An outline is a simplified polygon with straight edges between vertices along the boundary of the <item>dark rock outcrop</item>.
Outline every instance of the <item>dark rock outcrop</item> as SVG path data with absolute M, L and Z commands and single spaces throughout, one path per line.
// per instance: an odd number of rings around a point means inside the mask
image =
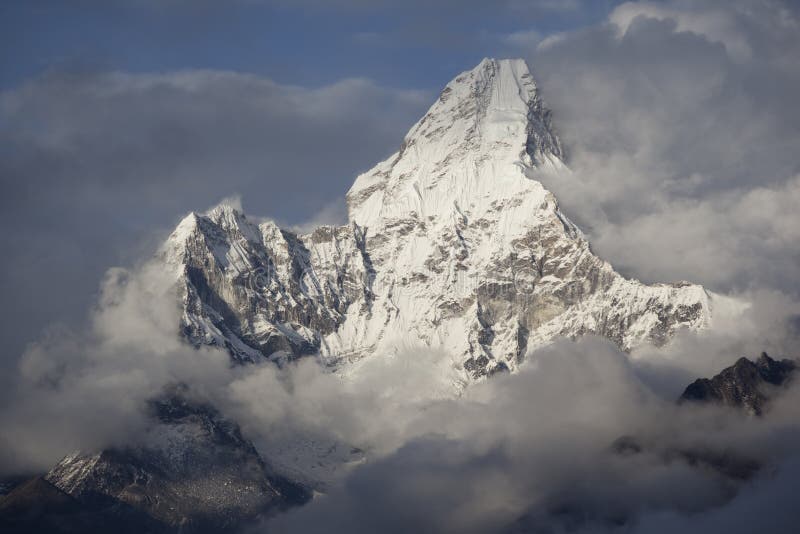
M 18 485 L 11 491 L 0 499 L 0 531 L 8 534 L 37 533 L 68 534 L 97 534 L 111 532 L 119 534 L 167 534 L 171 529 L 166 525 L 151 517 L 146 513 L 122 502 L 112 500 L 84 502 L 60 490 L 42 477 L 35 477 Z
M 305 488 L 276 474 L 259 455 L 252 443 L 243 437 L 237 424 L 225 418 L 210 405 L 192 400 L 184 386 L 174 386 L 147 405 L 154 425 L 135 446 L 108 449 L 94 453 L 74 453 L 64 458 L 48 473 L 17 487 L 0 501 L 0 521 L 20 532 L 46 531 L 61 532 L 99 532 L 118 531 L 121 524 L 134 526 L 132 532 L 231 532 L 250 522 L 307 501 L 311 495 Z M 61 530 L 49 528 L 60 521 L 64 524 Z
M 713 402 L 742 409 L 753 415 L 761 415 L 767 406 L 770 398 L 776 389 L 788 383 L 797 367 L 796 362 L 786 359 L 778 361 L 771 358 L 764 352 L 755 362 L 743 357 L 734 364 L 710 379 L 700 378 L 688 386 L 679 399 L 679 403 L 690 402 Z

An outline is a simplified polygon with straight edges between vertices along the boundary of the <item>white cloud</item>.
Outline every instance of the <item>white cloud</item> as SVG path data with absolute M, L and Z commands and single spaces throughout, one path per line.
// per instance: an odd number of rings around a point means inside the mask
M 646 2 L 627 2 L 614 9 L 608 18 L 617 27 L 620 37 L 625 34 L 635 19 L 639 16 L 656 19 L 673 21 L 676 25 L 676 31 L 689 31 L 705 37 L 710 41 L 723 44 L 731 56 L 737 60 L 744 61 L 751 59 L 753 52 L 743 28 L 739 27 L 735 12 L 729 4 L 717 7 L 712 4 L 705 6 L 701 3 L 671 2 L 664 3 Z
M 560 42 L 567 37 L 566 33 L 561 32 L 549 35 L 540 41 L 537 45 L 537 50 L 543 50 Z
M 532 30 L 527 30 L 510 33 L 503 38 L 505 43 L 515 47 L 530 48 L 536 46 L 542 39 L 541 33 L 536 30 L 530 29 Z
M 603 25 L 561 35 L 558 41 L 537 49 L 532 62 L 571 158 L 572 174 L 547 181 L 566 211 L 588 234 L 597 252 L 627 274 L 649 281 L 691 280 L 721 292 L 763 287 L 796 293 L 796 280 L 800 276 L 798 214 L 793 207 L 799 190 L 795 148 L 800 141 L 800 117 L 793 104 L 800 85 L 800 70 L 787 70 L 784 58 L 788 50 L 800 51 L 800 34 L 774 21 L 787 19 L 779 3 L 767 3 L 763 10 L 748 10 L 747 3 L 733 3 L 719 22 L 751 45 L 753 57 L 731 61 L 724 49 L 702 35 L 680 31 L 666 18 L 673 10 L 680 19 L 692 19 L 700 9 L 711 18 L 730 3 L 671 2 L 623 4 L 610 17 L 625 31 L 620 35 L 616 25 Z

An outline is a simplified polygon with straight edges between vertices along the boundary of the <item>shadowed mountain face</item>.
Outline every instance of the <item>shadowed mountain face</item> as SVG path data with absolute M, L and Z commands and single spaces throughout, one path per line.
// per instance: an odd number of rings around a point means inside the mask
M 797 367 L 796 362 L 787 359 L 776 361 L 763 352 L 755 362 L 743 357 L 732 366 L 725 369 L 711 379 L 701 378 L 689 385 L 681 396 L 678 402 L 714 402 L 742 409 L 753 415 L 761 415 L 767 406 L 770 397 L 777 387 L 784 386 L 792 377 Z
M 170 530 L 163 524 L 149 516 L 144 512 L 118 501 L 109 500 L 105 501 L 84 502 L 63 492 L 42 477 L 36 477 L 17 486 L 7 495 L 0 500 L 0 531 L 7 533 L 20 533 L 88 534 L 114 532 L 120 534 L 133 534 L 148 533 L 157 534 L 166 533 Z
M 111 449 L 92 454 L 74 453 L 64 458 L 47 474 L 17 487 L 0 502 L 2 520 L 11 527 L 30 532 L 61 519 L 64 532 L 104 531 L 104 526 L 121 522 L 135 526 L 138 532 L 221 532 L 234 530 L 250 521 L 307 501 L 310 495 L 304 488 L 274 474 L 249 441 L 244 439 L 236 423 L 224 418 L 210 406 L 190 400 L 185 387 L 174 387 L 148 405 L 154 424 L 138 446 L 121 449 Z
M 145 512 L 126 503 L 111 499 L 98 499 L 91 501 L 83 501 L 60 490 L 42 477 L 36 477 L 17 486 L 7 495 L 0 500 L 0 532 L 11 534 L 31 534 L 35 533 L 62 534 L 104 534 L 110 532 L 118 534 L 167 534 L 174 530 L 150 516 Z

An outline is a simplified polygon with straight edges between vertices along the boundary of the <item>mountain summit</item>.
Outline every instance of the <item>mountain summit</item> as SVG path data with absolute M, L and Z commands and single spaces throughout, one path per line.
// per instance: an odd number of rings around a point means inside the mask
M 162 248 L 163 257 L 174 268 L 183 292 L 183 332 L 192 343 L 224 345 L 237 361 L 277 360 L 318 353 L 327 364 L 343 369 L 362 358 L 422 347 L 444 350 L 451 356 L 461 383 L 517 366 L 528 351 L 560 336 L 575 337 L 589 333 L 605 336 L 626 351 L 645 341 L 663 345 L 679 328 L 703 328 L 710 320 L 710 296 L 699 286 L 686 283 L 647 285 L 620 276 L 609 264 L 594 255 L 582 233 L 560 210 L 556 199 L 538 179 L 568 171 L 563 159 L 563 149 L 525 61 L 487 59 L 450 82 L 423 118 L 408 132 L 398 152 L 357 178 L 347 195 L 349 223 L 340 227 L 324 226 L 306 234 L 297 234 L 268 222 L 256 225 L 230 206 L 220 206 L 205 214 L 192 213 L 184 219 Z
M 793 379 L 798 366 L 796 361 L 787 359 L 773 360 L 767 353 L 763 352 L 754 362 L 743 357 L 710 379 L 701 378 L 689 385 L 679 399 L 680 403 L 691 402 L 711 402 L 741 409 L 751 415 L 762 415 L 767 407 L 773 395 L 777 393 Z
M 415 124 L 406 136 L 398 153 L 358 178 L 347 195 L 350 220 L 362 226 L 374 226 L 384 220 L 416 213 L 419 217 L 438 216 L 453 209 L 453 205 L 470 206 L 484 198 L 491 198 L 500 188 L 504 194 L 518 191 L 524 183 L 517 180 L 527 168 L 544 166 L 553 169 L 562 169 L 563 150 L 551 124 L 550 112 L 544 107 L 533 79 L 524 60 L 484 60 L 475 69 L 462 74 L 449 83 L 423 118 Z

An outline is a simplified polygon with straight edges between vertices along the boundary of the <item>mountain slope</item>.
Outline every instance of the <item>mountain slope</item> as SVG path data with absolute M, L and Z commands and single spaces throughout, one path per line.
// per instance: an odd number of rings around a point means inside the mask
M 318 352 L 329 364 L 341 367 L 367 356 L 423 347 L 437 348 L 449 353 L 464 382 L 505 369 L 514 369 L 527 351 L 560 336 L 576 337 L 588 333 L 604 335 L 626 351 L 645 341 L 663 345 L 680 327 L 703 328 L 710 320 L 710 296 L 699 286 L 686 283 L 646 285 L 622 277 L 607 263 L 594 255 L 582 233 L 560 210 L 556 199 L 537 179 L 544 173 L 567 173 L 562 148 L 529 70 L 522 60 L 485 60 L 449 83 L 437 101 L 406 136 L 398 152 L 357 178 L 347 195 L 349 224 L 339 227 L 324 226 L 306 234 L 295 234 L 268 222 L 256 225 L 230 206 L 221 206 L 204 215 L 192 213 L 182 221 L 161 251 L 177 274 L 184 293 L 183 332 L 192 343 L 224 345 L 238 362 L 290 358 Z
M 173 387 L 148 404 L 154 424 L 140 444 L 131 447 L 110 449 L 94 453 L 74 453 L 64 458 L 43 477 L 44 481 L 71 498 L 88 514 L 101 519 L 100 512 L 116 507 L 130 510 L 162 527 L 164 531 L 180 528 L 184 532 L 217 532 L 235 529 L 247 521 L 306 501 L 310 496 L 305 489 L 275 474 L 261 458 L 251 443 L 242 437 L 238 425 L 224 418 L 211 406 L 191 400 L 185 387 Z
M 63 492 L 41 477 L 36 477 L 17 486 L 7 495 L 0 499 L 0 531 L 9 534 L 51 533 L 56 534 L 104 534 L 112 531 L 118 534 L 167 534 L 172 530 L 143 512 L 121 502 L 107 501 L 83 502 Z

